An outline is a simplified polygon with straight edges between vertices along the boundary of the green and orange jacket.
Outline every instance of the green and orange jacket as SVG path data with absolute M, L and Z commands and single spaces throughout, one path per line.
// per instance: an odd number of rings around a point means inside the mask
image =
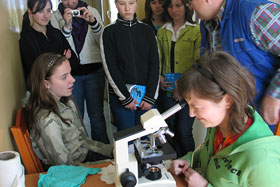
M 279 186 L 280 172 L 280 136 L 274 136 L 268 126 L 257 112 L 255 112 L 253 117 L 255 122 L 236 140 L 236 142 L 222 150 L 215 155 L 213 153 L 213 146 L 216 128 L 208 128 L 205 140 L 200 149 L 194 152 L 193 159 L 193 168 L 199 168 L 204 178 L 209 182 L 209 186 L 229 187 L 234 186 L 268 187 Z M 190 162 L 191 164 L 192 157 L 192 153 L 190 152 L 182 158 Z

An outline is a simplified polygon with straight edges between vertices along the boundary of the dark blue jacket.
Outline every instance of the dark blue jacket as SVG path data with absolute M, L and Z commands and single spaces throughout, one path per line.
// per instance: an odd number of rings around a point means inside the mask
M 275 74 L 280 61 L 279 57 L 276 56 L 268 52 L 261 50 L 254 42 L 251 35 L 250 26 L 250 19 L 256 7 L 260 5 L 265 3 L 269 3 L 269 1 L 263 0 L 227 0 L 225 10 L 224 16 L 221 23 L 221 29 L 220 34 L 222 42 L 222 49 L 229 53 L 233 56 L 245 67 L 254 75 L 256 79 L 257 95 L 254 101 L 257 108 L 260 106 L 262 97 L 272 78 Z M 208 33 L 202 21 L 201 23 L 202 45 L 201 51 L 209 50 L 209 44 L 207 41 Z

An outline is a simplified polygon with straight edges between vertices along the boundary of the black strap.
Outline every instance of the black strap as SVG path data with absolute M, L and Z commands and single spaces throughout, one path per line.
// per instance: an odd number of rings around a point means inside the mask
M 174 55 L 175 57 L 174 52 L 176 42 L 174 41 L 172 41 L 171 44 L 170 59 L 170 60 L 171 73 L 174 73 L 174 68 L 175 64 L 174 66 L 175 63 L 174 60 L 175 62 Z

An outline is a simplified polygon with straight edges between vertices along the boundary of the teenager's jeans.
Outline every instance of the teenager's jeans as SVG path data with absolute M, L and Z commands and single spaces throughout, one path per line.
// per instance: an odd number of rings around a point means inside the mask
M 134 110 L 127 109 L 122 105 L 121 104 L 118 98 L 115 94 L 110 93 L 110 95 L 109 99 L 111 111 L 113 115 L 115 124 L 117 128 L 117 131 L 123 130 L 134 126 L 140 124 L 140 116 L 146 112 L 148 111 L 146 110 L 142 110 L 138 108 L 138 109 L 134 111 Z
M 103 68 L 99 68 L 96 72 L 86 75 L 78 76 L 74 76 L 76 81 L 74 84 L 73 95 L 83 118 L 84 114 L 84 101 L 86 101 L 86 105 L 88 114 L 90 120 L 91 128 L 91 136 L 93 140 L 101 141 L 105 143 L 109 143 L 109 141 L 106 130 L 106 126 L 103 108 L 104 102 L 105 76 Z
M 166 120 L 170 130 L 174 132 L 175 136 L 172 138 L 172 142 L 171 142 L 177 154 L 177 158 L 183 156 L 190 151 L 193 151 L 195 146 L 192 132 L 193 128 L 193 123 L 195 118 L 193 118 L 189 117 L 189 107 L 187 104 L 184 108 L 167 119 Z M 167 96 L 167 92 L 162 90 L 160 90 L 159 95 L 159 97 L 157 101 L 157 107 L 160 112 L 161 113 L 166 112 L 165 111 L 178 103 L 179 102 L 175 101 L 172 97 Z

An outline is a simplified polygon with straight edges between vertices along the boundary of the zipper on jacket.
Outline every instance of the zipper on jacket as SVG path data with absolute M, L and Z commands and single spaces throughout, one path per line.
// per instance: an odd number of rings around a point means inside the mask
M 133 65 L 134 69 L 133 69 L 136 81 L 135 84 L 138 84 L 138 77 L 136 72 L 137 72 L 135 57 L 135 53 L 134 49 L 132 33 L 133 31 L 132 32 L 132 27 L 130 26 L 129 29 L 130 44 L 132 51 L 132 55 Z M 131 25 L 132 20 L 131 22 L 130 20 L 130 24 Z
M 210 162 L 211 157 L 209 157 L 207 163 L 205 170 L 204 174 L 203 172 L 203 176 L 205 179 L 207 171 L 208 170 L 208 166 Z

